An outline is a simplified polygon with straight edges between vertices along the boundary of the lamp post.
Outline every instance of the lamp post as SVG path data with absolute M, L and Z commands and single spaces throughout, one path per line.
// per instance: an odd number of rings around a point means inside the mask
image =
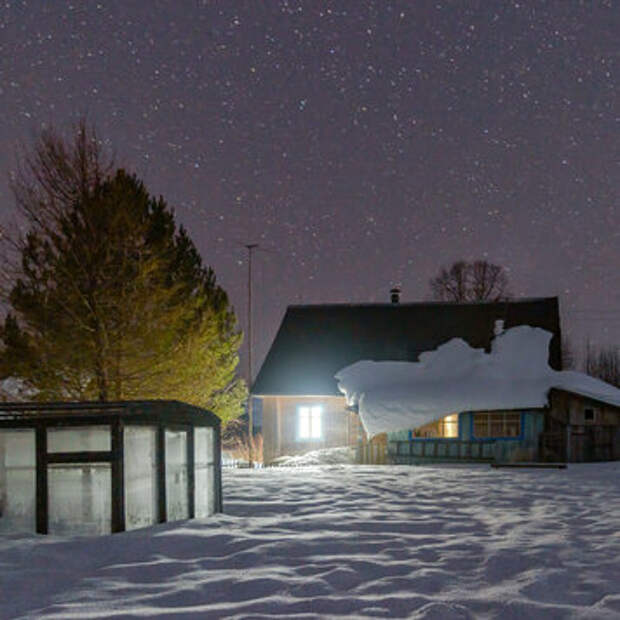
M 247 283 L 248 301 L 247 329 L 248 337 L 247 341 L 248 345 L 248 401 L 247 405 L 248 415 L 249 458 L 248 459 L 250 468 L 253 468 L 253 416 L 251 390 L 252 382 L 252 258 L 253 250 L 257 248 L 259 244 L 253 243 L 244 245 L 248 251 L 248 279 Z

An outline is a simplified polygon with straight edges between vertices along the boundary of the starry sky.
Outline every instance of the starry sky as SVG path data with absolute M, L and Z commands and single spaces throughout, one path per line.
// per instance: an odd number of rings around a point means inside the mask
M 288 304 L 302 303 L 387 301 L 390 286 L 401 284 L 403 302 L 429 299 L 429 279 L 452 260 L 484 258 L 507 268 L 514 296 L 560 295 L 563 327 L 578 349 L 588 337 L 595 342 L 620 344 L 620 110 L 618 103 L 620 62 L 620 3 L 615 0 L 586 2 L 574 0 L 341 0 L 225 0 L 3 0 L 0 7 L 0 221 L 11 221 L 13 202 L 7 182 L 18 152 L 45 123 L 65 129 L 86 115 L 120 165 L 138 173 L 151 193 L 164 195 L 231 297 L 243 328 L 247 319 L 247 242 L 260 243 L 253 260 L 254 374 L 266 353 Z

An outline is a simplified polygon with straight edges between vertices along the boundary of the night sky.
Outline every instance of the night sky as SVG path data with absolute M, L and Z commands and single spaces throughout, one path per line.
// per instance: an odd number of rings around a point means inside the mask
M 403 302 L 429 299 L 428 279 L 453 260 L 484 258 L 507 267 L 514 296 L 560 295 L 564 329 L 578 347 L 588 338 L 620 345 L 620 108 L 618 104 L 620 60 L 620 2 L 478 0 L 300 2 L 104 0 L 3 1 L 0 7 L 0 206 L 5 222 L 14 207 L 7 180 L 18 150 L 44 123 L 66 128 L 86 114 L 121 164 L 141 176 L 150 192 L 166 198 L 231 297 L 243 328 L 246 321 L 247 242 L 256 242 L 254 290 L 255 373 L 289 303 L 388 301 L 388 289 L 397 282 L 403 289 Z

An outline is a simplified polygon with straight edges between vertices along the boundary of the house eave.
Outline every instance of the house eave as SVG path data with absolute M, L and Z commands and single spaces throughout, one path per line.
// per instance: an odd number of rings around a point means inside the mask
M 343 394 L 328 394 L 314 393 L 310 394 L 306 393 L 301 394 L 299 393 L 271 393 L 267 394 L 259 393 L 252 393 L 249 395 L 253 398 L 332 398 L 343 399 L 345 398 Z
M 558 387 L 553 386 L 549 390 L 549 399 L 554 392 L 564 393 L 572 396 L 589 400 L 600 404 L 604 406 L 609 407 L 620 409 L 620 405 L 616 403 L 612 402 L 584 393 L 566 388 Z

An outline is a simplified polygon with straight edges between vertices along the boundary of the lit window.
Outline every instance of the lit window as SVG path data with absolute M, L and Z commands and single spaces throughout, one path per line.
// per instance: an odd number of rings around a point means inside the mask
M 301 406 L 298 408 L 299 426 L 299 439 L 319 439 L 322 435 L 322 424 L 321 422 L 322 406 Z
M 474 436 L 477 438 L 493 438 L 518 437 L 521 432 L 521 418 L 519 413 L 512 413 L 495 412 L 491 413 L 474 413 Z
M 458 438 L 458 414 L 453 414 L 443 417 L 439 422 L 439 436 L 447 438 Z

